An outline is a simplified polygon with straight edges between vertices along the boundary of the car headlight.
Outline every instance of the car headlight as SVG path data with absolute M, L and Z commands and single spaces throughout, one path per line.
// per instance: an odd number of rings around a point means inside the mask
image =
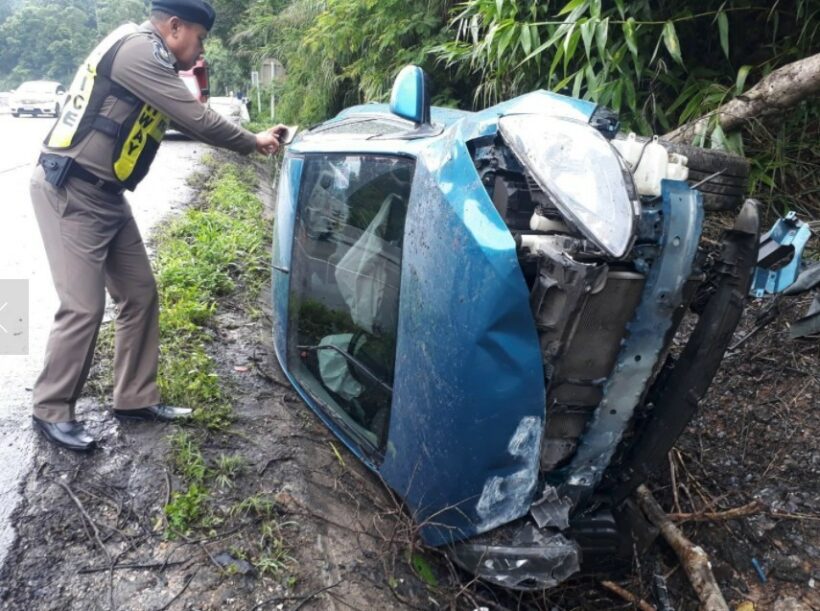
M 537 114 L 507 115 L 499 119 L 499 131 L 517 158 L 531 173 L 540 188 L 544 190 L 562 214 L 590 240 L 607 253 L 617 258 L 623 257 L 632 246 L 640 203 L 630 198 L 624 168 L 609 142 L 596 130 L 588 124 L 577 120 Z

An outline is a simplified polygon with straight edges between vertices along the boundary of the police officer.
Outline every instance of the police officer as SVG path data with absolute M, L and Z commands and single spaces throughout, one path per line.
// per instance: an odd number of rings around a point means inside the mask
M 141 26 L 123 25 L 101 42 L 79 69 L 62 112 L 45 142 L 31 182 L 32 199 L 60 304 L 48 341 L 44 367 L 34 386 L 34 427 L 53 443 L 74 450 L 91 450 L 95 441 L 75 418 L 75 404 L 87 378 L 104 309 L 106 287 L 118 307 L 114 369 L 114 414 L 119 418 L 166 421 L 189 417 L 191 410 L 162 404 L 156 383 L 159 339 L 157 289 L 142 239 L 123 192 L 134 189 L 147 172 L 170 120 L 182 131 L 206 143 L 243 153 L 276 154 L 281 125 L 256 135 L 235 125 L 197 101 L 178 77 L 177 71 L 191 69 L 203 52 L 204 41 L 216 17 L 213 8 L 202 0 L 153 0 L 150 20 Z

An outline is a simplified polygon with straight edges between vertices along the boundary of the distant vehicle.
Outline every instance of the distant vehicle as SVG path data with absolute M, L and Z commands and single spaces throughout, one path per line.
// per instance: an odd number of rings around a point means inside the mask
M 207 104 L 210 96 L 209 83 L 209 71 L 207 61 L 203 58 L 198 60 L 196 64 L 192 69 L 185 71 L 180 71 L 179 76 L 192 94 L 203 104 Z
M 178 75 L 188 89 L 197 100 L 203 104 L 209 105 L 210 94 L 209 83 L 209 70 L 207 60 L 200 58 L 192 69 L 185 71 L 180 71 Z M 180 131 L 178 127 L 172 123 L 165 136 L 188 138 L 187 135 Z
M 12 94 L 10 102 L 11 113 L 15 118 L 22 114 L 58 116 L 66 97 L 66 88 L 57 81 L 28 81 L 20 85 Z
M 250 120 L 246 106 L 238 99 L 234 97 L 229 97 L 216 97 L 210 98 L 209 103 L 210 108 L 237 125 L 240 125 Z

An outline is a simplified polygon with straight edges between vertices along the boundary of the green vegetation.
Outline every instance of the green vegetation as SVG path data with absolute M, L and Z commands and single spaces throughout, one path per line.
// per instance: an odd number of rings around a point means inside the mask
M 435 103 L 475 109 L 541 87 L 602 103 L 619 112 L 625 128 L 648 134 L 665 132 L 705 114 L 742 93 L 774 69 L 818 51 L 820 6 L 807 0 L 772 3 L 761 0 L 689 0 L 678 3 L 652 3 L 645 0 L 564 0 L 556 1 L 486 0 L 365 1 L 349 0 L 272 0 L 257 2 L 231 2 L 230 45 L 242 57 L 277 57 L 284 65 L 288 77 L 277 83 L 277 121 L 311 125 L 356 102 L 386 101 L 394 75 L 405 63 L 418 63 L 431 75 Z M 780 210 L 802 205 L 812 215 L 820 208 L 820 189 L 817 185 L 818 148 L 812 144 L 820 127 L 820 106 L 806 102 L 734 134 L 725 134 L 713 123 L 697 144 L 726 149 L 752 157 L 754 168 L 749 193 L 776 201 Z
M 182 489 L 173 492 L 165 510 L 169 537 L 187 537 L 194 531 L 209 531 L 238 520 L 259 522 L 258 533 L 242 540 L 232 551 L 234 557 L 247 559 L 260 574 L 275 578 L 284 577 L 291 562 L 283 530 L 290 525 L 279 521 L 274 499 L 265 493 L 232 500 L 238 479 L 246 470 L 246 460 L 240 455 L 219 454 L 209 458 L 202 448 L 204 439 L 225 432 L 231 421 L 232 410 L 206 348 L 211 335 L 209 327 L 217 308 L 217 300 L 230 295 L 251 310 L 267 277 L 270 223 L 263 221 L 263 206 L 254 193 L 257 177 L 254 168 L 216 162 L 206 157 L 206 170 L 194 182 L 204 180 L 198 204 L 165 227 L 157 238 L 156 272 L 161 302 L 160 321 L 162 344 L 159 384 L 165 400 L 195 407 L 195 429 L 178 431 L 170 438 L 172 467 L 183 483 Z
M 262 204 L 253 192 L 256 179 L 253 169 L 243 169 L 231 164 L 217 166 L 210 162 L 211 177 L 202 192 L 201 207 L 190 210 L 164 228 L 157 237 L 156 273 L 161 305 L 161 348 L 159 385 L 164 401 L 194 407 L 196 421 L 211 429 L 224 428 L 230 421 L 231 408 L 220 387 L 213 363 L 206 350 L 210 336 L 207 325 L 215 313 L 217 299 L 233 292 L 239 281 L 243 284 L 249 301 L 255 299 L 268 273 L 267 256 L 268 224 L 262 221 Z
M 162 342 L 158 383 L 164 399 L 169 402 L 194 407 L 194 420 L 204 431 L 221 431 L 230 424 L 232 409 L 219 382 L 214 363 L 206 351 L 210 336 L 208 325 L 216 311 L 217 299 L 236 292 L 239 285 L 250 302 L 256 298 L 266 275 L 268 223 L 262 221 L 262 204 L 254 193 L 257 178 L 253 169 L 241 169 L 235 164 L 219 164 L 206 157 L 207 178 L 200 194 L 200 203 L 164 227 L 156 239 L 156 274 L 161 303 L 160 328 Z M 226 489 L 243 467 L 241 458 L 219 456 L 214 467 L 208 466 L 200 448 L 199 434 L 180 431 L 171 438 L 174 468 L 184 481 L 187 489 L 174 494 L 165 510 L 172 533 L 183 534 L 195 527 L 211 526 L 220 520 L 207 509 L 210 484 Z

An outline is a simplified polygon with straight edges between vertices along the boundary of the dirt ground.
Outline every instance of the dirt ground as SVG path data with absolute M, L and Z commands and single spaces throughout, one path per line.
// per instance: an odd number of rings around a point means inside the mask
M 241 455 L 245 466 L 232 481 L 211 491 L 214 506 L 228 508 L 250 497 L 270 500 L 283 553 L 270 571 L 259 572 L 242 559 L 242 550 L 252 549 L 272 517 L 252 507 L 239 511 L 192 538 L 166 539 L 164 507 L 181 484 L 170 463 L 169 436 L 176 426 L 139 423 L 121 424 L 112 417 L 109 406 L 89 397 L 79 404 L 79 417 L 86 420 L 103 447 L 88 457 L 56 449 L 40 440 L 34 468 L 22 484 L 23 502 L 14 516 L 18 536 L 0 574 L 0 608 L 13 610 L 316 609 L 630 609 L 631 605 L 601 589 L 596 578 L 585 578 L 539 595 L 503 592 L 468 580 L 433 551 L 420 549 L 411 523 L 381 483 L 336 442 L 290 387 L 271 355 L 269 318 L 249 313 L 236 298 L 221 303 L 210 349 L 235 409 L 235 421 L 229 431 L 204 437 L 202 450 L 209 465 L 221 454 Z M 820 341 L 789 341 L 786 326 L 807 308 L 808 299 L 781 300 L 774 311 L 769 300 L 750 304 L 720 371 L 700 411 L 672 453 L 669 469 L 650 483 L 665 510 L 680 513 L 719 511 L 760 502 L 742 519 L 683 523 L 686 534 L 709 553 L 715 573 L 732 609 L 748 600 L 758 609 L 820 609 L 820 409 Z M 651 601 L 650 577 L 655 570 L 666 576 L 675 609 L 698 608 L 675 557 L 662 543 L 614 577 L 629 590 Z M 745 340 L 768 310 L 775 316 Z

